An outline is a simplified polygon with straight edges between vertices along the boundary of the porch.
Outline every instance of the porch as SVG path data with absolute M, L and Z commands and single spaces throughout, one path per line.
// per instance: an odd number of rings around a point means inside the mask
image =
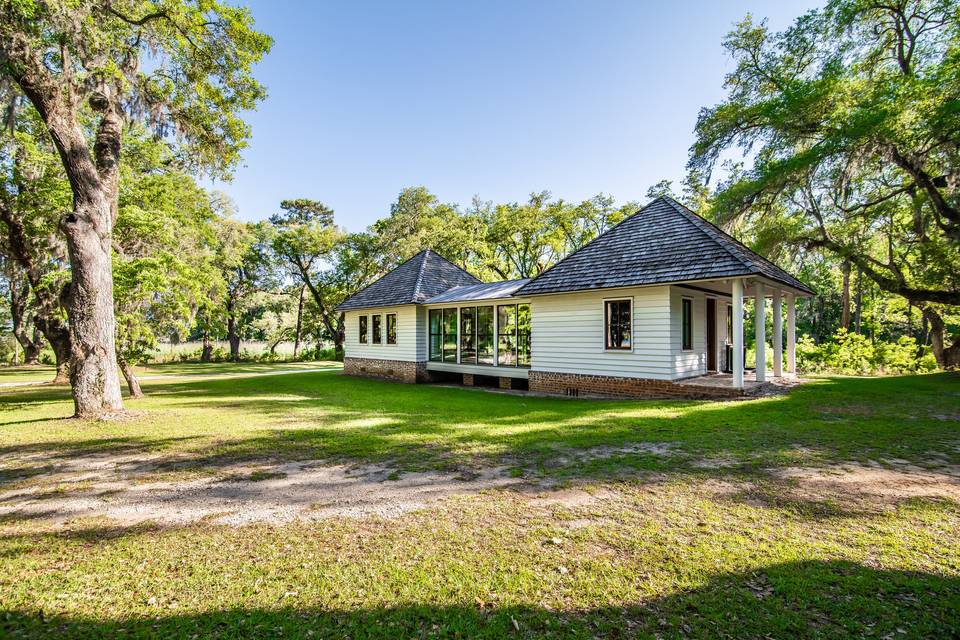
M 731 397 L 741 395 L 751 397 L 769 395 L 776 395 L 783 393 L 805 381 L 792 374 L 775 377 L 767 376 L 763 379 L 758 381 L 755 371 L 748 371 L 743 373 L 743 386 L 739 388 L 735 386 L 734 377 L 732 373 L 711 373 L 706 375 L 675 381 L 676 385 L 694 390 L 701 390 L 705 392 L 723 392 L 729 389 Z

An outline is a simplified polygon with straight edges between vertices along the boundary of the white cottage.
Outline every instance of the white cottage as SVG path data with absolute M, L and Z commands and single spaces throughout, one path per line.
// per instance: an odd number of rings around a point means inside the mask
M 767 299 L 773 302 L 773 377 L 795 374 L 795 299 L 814 294 L 810 288 L 671 198 L 659 198 L 535 278 L 485 284 L 431 250 L 421 252 L 340 305 L 346 316 L 345 373 L 419 382 L 456 378 L 469 386 L 483 380 L 505 387 L 569 395 L 605 395 L 623 397 L 732 397 L 758 389 L 768 377 L 763 367 L 745 381 L 743 362 L 743 297 L 753 296 L 757 305 L 758 362 L 765 362 Z M 786 303 L 786 359 L 783 363 L 783 307 Z

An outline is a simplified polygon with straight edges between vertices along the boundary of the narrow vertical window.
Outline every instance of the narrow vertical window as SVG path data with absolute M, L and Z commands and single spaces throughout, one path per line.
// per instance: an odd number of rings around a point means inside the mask
M 382 344 L 382 316 L 378 314 L 373 316 L 372 317 L 372 340 L 373 344 Z
M 531 313 L 529 304 L 519 304 L 517 307 L 517 365 L 521 367 L 531 367 Z
M 631 300 L 610 300 L 605 302 L 605 348 L 612 350 L 629 350 L 632 344 L 631 323 Z
M 517 366 L 517 305 L 500 305 L 498 309 L 498 364 L 501 366 Z
M 386 341 L 388 345 L 393 345 L 397 344 L 397 316 L 395 313 L 386 314 Z
M 460 308 L 460 351 L 461 353 L 460 362 L 464 364 L 476 364 L 477 360 L 477 337 L 476 314 L 477 309 L 473 307 Z
M 359 318 L 359 329 L 358 333 L 359 337 L 359 343 L 363 344 L 367 344 L 367 339 L 368 317 L 365 315 L 361 315 Z
M 442 344 L 443 340 L 442 331 L 442 311 L 438 309 L 431 309 L 429 312 L 429 360 L 434 361 L 442 361 Z
M 494 310 L 493 306 L 476 307 L 477 349 L 477 363 L 483 365 L 494 365 Z
M 733 338 L 733 310 L 732 305 L 727 305 L 726 310 L 726 340 L 728 344 L 732 344 Z
M 449 362 L 456 363 L 457 359 L 457 309 L 443 309 L 443 318 L 442 322 L 443 334 L 443 362 Z
M 692 317 L 692 300 L 687 298 L 682 298 L 682 350 L 692 350 L 693 346 Z

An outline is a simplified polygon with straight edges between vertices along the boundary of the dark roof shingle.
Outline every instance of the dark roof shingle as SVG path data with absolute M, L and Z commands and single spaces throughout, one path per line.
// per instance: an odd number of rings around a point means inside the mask
M 420 304 L 437 295 L 458 286 L 480 284 L 479 280 L 431 250 L 426 249 L 400 265 L 343 302 L 337 307 L 337 311 L 408 304 Z
M 518 295 L 553 293 L 591 289 L 658 284 L 740 276 L 760 275 L 805 292 L 814 293 L 809 287 L 769 261 L 753 252 L 717 227 L 670 198 L 660 197 L 544 272 L 517 291 Z

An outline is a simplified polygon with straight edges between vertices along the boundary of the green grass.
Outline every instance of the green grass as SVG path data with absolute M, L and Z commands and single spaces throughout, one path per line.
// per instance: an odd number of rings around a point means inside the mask
M 72 408 L 66 388 L 41 387 L 0 389 L 0 491 L 49 484 L 52 467 L 80 455 L 119 451 L 160 457 L 161 465 L 137 479 L 217 472 L 229 463 L 318 459 L 342 462 L 384 462 L 394 467 L 389 482 L 409 471 L 502 465 L 540 488 L 460 497 L 396 519 L 336 519 L 288 525 L 232 527 L 202 523 L 173 528 L 80 518 L 61 527 L 13 515 L 0 523 L 0 635 L 77 637 L 584 638 L 605 637 L 955 637 L 960 627 L 960 504 L 944 496 L 890 497 L 803 492 L 775 475 L 778 469 L 855 461 L 899 469 L 912 464 L 939 478 L 960 462 L 960 378 L 947 374 L 880 379 L 824 378 L 800 387 L 788 396 L 745 402 L 618 402 L 525 397 L 446 387 L 418 387 L 347 378 L 333 371 L 262 377 L 198 378 L 145 381 L 146 399 L 127 403 L 138 417 L 113 423 L 64 420 Z M 606 497 L 567 505 L 536 499 L 548 484 Z M 169 365 L 170 373 L 251 373 L 226 366 L 200 369 Z M 248 480 L 268 480 L 270 473 L 255 470 Z

